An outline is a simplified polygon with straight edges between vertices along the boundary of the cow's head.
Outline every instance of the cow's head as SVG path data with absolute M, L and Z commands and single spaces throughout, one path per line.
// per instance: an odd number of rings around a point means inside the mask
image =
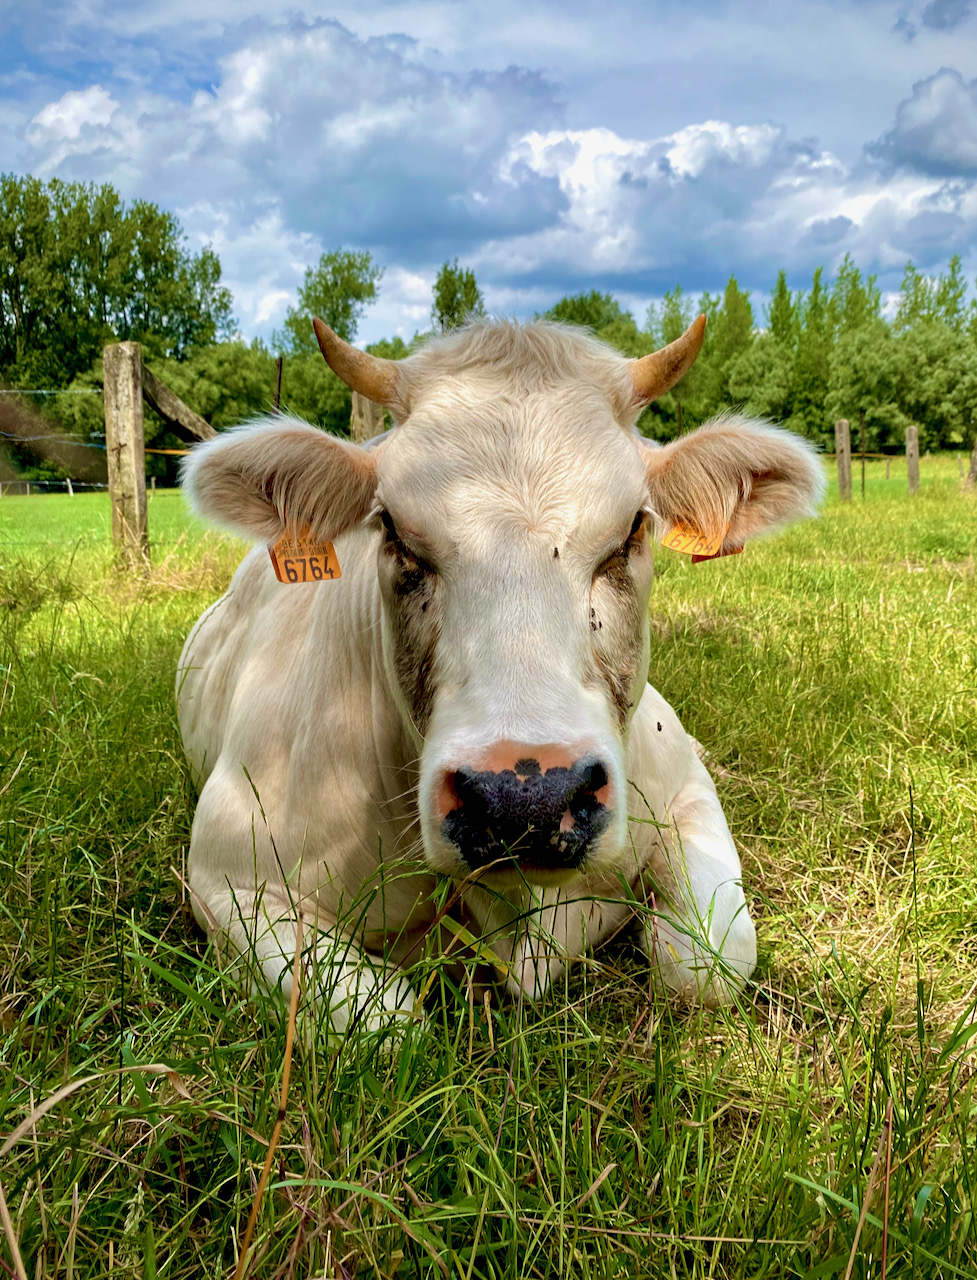
M 723 538 L 724 551 L 814 508 L 822 483 L 811 447 L 787 433 L 737 417 L 721 419 L 661 448 L 632 431 L 639 409 L 674 384 L 690 366 L 702 344 L 702 316 L 677 342 L 641 360 L 628 361 L 582 332 L 553 324 L 479 323 L 435 341 L 402 363 L 383 361 L 351 348 L 317 320 L 316 333 L 328 363 L 352 388 L 391 408 L 398 426 L 373 447 L 359 447 L 293 421 L 277 421 L 227 434 L 195 451 L 187 471 L 191 494 L 199 511 L 253 537 L 275 540 L 289 518 L 329 541 L 364 523 L 375 531 L 384 666 L 402 717 L 420 755 L 419 809 L 425 854 L 433 868 L 458 878 L 477 872 L 500 886 L 515 877 L 546 885 L 571 880 L 584 871 L 608 870 L 626 856 L 626 744 L 631 716 L 646 684 L 649 660 L 648 598 L 652 576 L 651 539 L 679 521 Z

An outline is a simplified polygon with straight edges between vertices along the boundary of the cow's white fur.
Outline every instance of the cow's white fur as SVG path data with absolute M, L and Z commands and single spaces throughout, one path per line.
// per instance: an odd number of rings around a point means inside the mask
M 398 388 L 400 426 L 371 450 L 358 449 L 281 418 L 229 434 L 195 451 L 188 469 L 189 490 L 200 512 L 254 537 L 275 537 L 287 512 L 335 541 L 344 576 L 336 582 L 288 587 L 275 581 L 264 545 L 248 554 L 226 595 L 202 616 L 186 643 L 178 677 L 179 714 L 186 749 L 201 790 L 191 841 L 190 880 L 200 923 L 257 960 L 266 985 L 288 985 L 297 907 L 315 933 L 316 984 L 337 1031 L 356 1013 L 370 1026 L 413 1003 L 401 971 L 435 921 L 435 871 L 460 879 L 457 851 L 440 834 L 432 797 L 442 774 L 501 739 L 590 749 L 609 765 L 614 815 L 583 875 L 567 884 L 531 885 L 486 876 L 462 889 L 460 911 L 507 973 L 510 989 L 538 996 L 566 963 L 621 925 L 651 885 L 660 896 L 643 941 L 668 989 L 714 1003 L 726 1001 L 754 969 L 755 936 L 740 882 L 741 868 L 713 784 L 669 705 L 647 684 L 649 559 L 636 559 L 641 656 L 632 686 L 633 715 L 623 731 L 595 667 L 589 607 L 615 608 L 595 570 L 643 506 L 661 526 L 683 518 L 707 528 L 730 522 L 726 547 L 813 508 L 822 482 L 810 450 L 788 434 L 741 420 L 721 420 L 663 448 L 650 448 L 628 430 L 635 416 L 626 361 L 591 338 L 559 326 L 487 324 L 453 335 L 405 362 Z M 446 603 L 440 640 L 438 693 L 425 733 L 412 723 L 408 695 L 397 683 L 376 569 L 381 505 L 437 565 Z

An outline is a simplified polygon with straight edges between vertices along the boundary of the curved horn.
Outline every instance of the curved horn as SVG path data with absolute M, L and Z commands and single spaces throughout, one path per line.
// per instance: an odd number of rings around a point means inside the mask
M 395 399 L 398 380 L 397 362 L 373 356 L 352 346 L 343 340 L 317 316 L 313 320 L 314 331 L 320 349 L 328 365 L 347 386 L 376 403 L 387 406 Z
M 706 323 L 706 314 L 700 314 L 680 337 L 665 347 L 644 357 L 631 360 L 630 364 L 636 402 L 647 404 L 665 393 L 681 379 L 694 362 L 702 347 Z

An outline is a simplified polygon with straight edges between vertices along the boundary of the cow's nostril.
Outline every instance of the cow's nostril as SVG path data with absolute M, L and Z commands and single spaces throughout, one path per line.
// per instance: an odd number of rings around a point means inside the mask
M 509 857 L 525 870 L 534 866 L 553 869 L 577 868 L 585 861 L 612 817 L 611 794 L 607 768 L 591 756 L 566 764 L 546 761 L 535 756 L 521 755 L 499 769 L 479 769 L 466 766 L 446 772 L 441 791 L 451 802 L 441 804 L 442 834 L 459 849 L 468 867 L 477 868 Z
M 609 784 L 605 767 L 597 760 L 586 767 L 583 774 L 583 787 L 594 794 Z

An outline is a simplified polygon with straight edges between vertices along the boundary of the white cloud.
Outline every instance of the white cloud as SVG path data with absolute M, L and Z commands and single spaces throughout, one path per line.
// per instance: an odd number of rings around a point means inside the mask
M 600 13 L 580 0 L 493 0 L 371 0 L 323 19 L 309 0 L 298 0 L 299 14 L 269 25 L 257 0 L 220 0 L 205 9 L 187 0 L 122 5 L 120 0 L 55 0 L 43 33 L 47 58 L 118 67 L 85 86 L 36 70 L 0 80 L 0 121 L 7 125 L 1 166 L 72 179 L 114 182 L 127 198 L 149 198 L 177 211 L 194 245 L 214 243 L 245 332 L 267 334 L 280 323 L 308 264 L 338 245 L 367 248 L 386 269 L 379 301 L 365 317 L 360 338 L 411 333 L 428 322 L 433 275 L 446 258 L 474 266 L 491 310 L 524 314 L 544 309 L 565 292 L 600 287 L 641 308 L 679 280 L 690 292 L 721 287 L 731 271 L 753 289 L 767 289 L 782 264 L 799 285 L 820 262 L 830 267 L 848 250 L 865 270 L 891 271 L 912 255 L 924 266 L 976 241 L 977 103 L 974 86 L 953 70 L 920 73 L 921 59 L 952 55 L 954 35 L 932 19 L 960 24 L 963 7 L 945 0 L 910 42 L 891 34 L 894 6 L 890 1 L 808 0 L 796 6 L 730 0 L 720 12 L 611 0 Z M 554 73 L 510 67 L 512 57 Z M 919 26 L 924 0 L 905 12 Z M 886 59 L 878 58 L 879 40 L 892 38 Z M 881 135 L 865 160 L 863 140 Z
M 944 66 L 934 75 L 915 84 L 911 96 L 899 104 L 894 127 L 869 149 L 875 157 L 891 165 L 944 176 L 977 175 L 977 78 L 967 83 L 956 70 Z

